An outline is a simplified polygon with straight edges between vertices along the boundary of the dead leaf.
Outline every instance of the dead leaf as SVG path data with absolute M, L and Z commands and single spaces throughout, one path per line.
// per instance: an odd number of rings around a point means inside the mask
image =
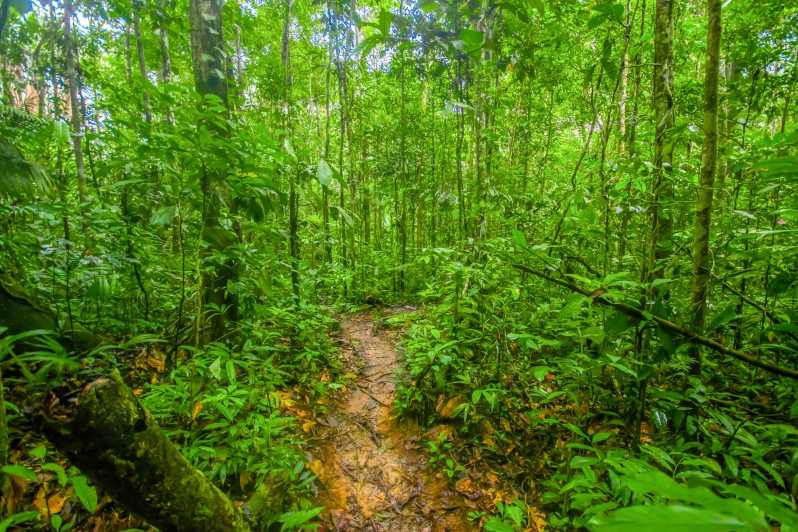
M 446 400 L 444 395 L 440 395 L 437 400 L 436 407 L 436 411 L 442 418 L 451 419 L 458 406 L 463 403 L 464 400 L 462 395 L 457 395 L 447 400 Z
M 47 506 L 51 515 L 59 513 L 63 508 L 67 498 L 59 493 L 54 493 L 47 498 Z
M 541 532 L 545 531 L 547 523 L 546 518 L 546 514 L 540 511 L 539 509 L 532 506 L 527 506 L 528 523 L 533 524 L 533 530 L 536 532 Z
M 202 402 L 198 401 L 193 405 L 192 412 L 191 416 L 192 420 L 196 420 L 199 415 L 202 411 L 204 406 Z
M 590 293 L 592 294 L 588 297 L 594 298 L 594 299 L 602 296 L 608 292 L 605 288 L 599 288 Z
M 320 477 L 323 469 L 323 465 L 321 461 L 316 458 L 307 464 L 307 468 L 312 472 L 318 477 Z
M 46 490 L 42 485 L 38 490 L 35 496 L 32 505 L 38 510 L 41 515 L 46 517 L 48 514 L 47 502 L 46 497 Z

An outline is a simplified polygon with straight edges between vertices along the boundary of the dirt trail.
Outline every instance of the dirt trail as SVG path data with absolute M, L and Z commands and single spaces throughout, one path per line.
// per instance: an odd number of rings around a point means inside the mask
M 400 422 L 394 419 L 391 406 L 395 395 L 395 375 L 400 363 L 390 331 L 374 332 L 374 323 L 370 314 L 359 314 L 347 318 L 342 324 L 342 337 L 353 365 L 359 366 L 358 379 L 328 416 L 321 420 L 323 442 L 316 457 L 320 462 L 318 474 L 321 482 L 320 503 L 327 507 L 322 530 L 354 530 L 404 532 L 443 531 L 466 531 L 475 528 L 466 519 L 461 496 L 449 489 L 446 480 L 427 467 L 425 456 L 420 447 L 418 427 L 410 422 Z

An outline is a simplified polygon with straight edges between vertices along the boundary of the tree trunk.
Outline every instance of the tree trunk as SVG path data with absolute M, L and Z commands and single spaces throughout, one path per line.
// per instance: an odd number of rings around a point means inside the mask
M 196 90 L 201 96 L 216 96 L 227 110 L 228 94 L 224 63 L 225 63 L 221 12 L 222 0 L 190 0 L 191 43 L 192 59 Z M 198 313 L 197 334 L 199 340 L 205 342 L 217 340 L 224 335 L 225 320 L 236 321 L 238 314 L 238 301 L 234 294 L 227 291 L 227 284 L 237 279 L 238 262 L 229 257 L 223 264 L 212 269 L 204 268 L 201 275 L 202 291 L 202 303 L 198 312 L 203 313 L 213 305 L 225 311 L 213 312 L 207 324 L 203 324 L 203 318 Z M 200 260 L 211 257 L 217 253 L 223 253 L 237 241 L 235 234 L 224 229 L 220 223 L 221 209 L 220 193 L 224 184 L 222 175 L 212 175 L 206 171 L 202 177 L 202 187 L 204 198 L 202 238 L 209 245 L 201 251 Z M 226 132 L 208 124 L 215 134 L 225 136 Z
M 147 74 L 142 36 L 141 32 L 140 15 L 141 5 L 140 0 L 134 0 L 133 5 L 133 30 L 136 41 L 136 48 L 138 67 L 142 85 L 142 105 L 145 121 L 148 125 L 152 123 L 152 115 L 150 105 L 150 100 L 148 87 L 149 81 Z
M 76 407 L 70 407 L 69 420 L 44 420 L 44 433 L 60 450 L 98 485 L 126 508 L 164 531 L 244 532 L 250 530 L 240 510 L 214 485 L 182 456 L 175 445 L 171 443 L 152 417 L 142 406 L 116 372 L 111 378 L 101 378 L 87 385 L 80 394 Z
M 83 138 L 81 109 L 78 96 L 78 87 L 75 46 L 71 28 L 72 8 L 72 0 L 65 0 L 63 16 L 64 22 L 64 40 L 66 69 L 70 106 L 70 112 L 71 134 L 77 173 L 79 200 L 82 205 L 86 199 L 85 173 L 82 143 Z
M 656 0 L 655 31 L 654 85 L 653 89 L 656 133 L 655 137 L 654 172 L 652 222 L 652 232 L 648 258 L 647 273 L 648 280 L 663 276 L 662 262 L 671 254 L 672 220 L 669 210 L 673 199 L 672 170 L 673 140 L 671 132 L 674 123 L 673 108 L 673 52 L 672 47 L 673 25 L 672 16 L 673 0 Z
M 298 195 L 296 189 L 297 161 L 288 169 L 289 191 L 289 247 L 291 262 L 291 282 L 294 304 L 298 305 L 300 300 L 299 267 L 298 211 Z M 291 68 L 290 29 L 292 14 L 293 0 L 286 0 L 286 7 L 282 38 L 282 62 L 284 70 L 284 85 L 285 127 L 287 138 L 290 142 L 293 130 L 291 109 L 292 103 L 292 73 Z
M 721 7 L 720 0 L 707 0 L 707 15 L 708 19 L 706 67 L 704 89 L 704 116 L 703 121 L 704 142 L 702 152 L 702 165 L 698 193 L 692 251 L 693 263 L 693 271 L 690 308 L 693 329 L 700 334 L 704 326 L 706 309 L 707 287 L 710 274 L 709 253 L 709 240 L 711 225 L 711 214 L 717 153 L 718 95 L 719 62 L 721 30 Z M 695 350 L 692 371 L 696 374 L 700 369 L 699 350 Z

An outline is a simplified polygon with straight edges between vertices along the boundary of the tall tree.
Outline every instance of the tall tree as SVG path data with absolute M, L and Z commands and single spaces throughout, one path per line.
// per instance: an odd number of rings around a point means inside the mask
M 706 311 L 707 289 L 710 275 L 709 252 L 709 242 L 711 227 L 711 215 L 713 200 L 713 191 L 717 162 L 718 126 L 718 88 L 720 57 L 721 23 L 721 0 L 707 0 L 707 54 L 705 66 L 703 124 L 704 145 L 702 149 L 701 168 L 697 199 L 692 251 L 693 265 L 690 305 L 692 317 L 692 326 L 697 333 L 701 333 L 704 325 Z M 696 348 L 692 369 L 695 374 L 700 370 L 700 357 Z
M 287 165 L 287 170 L 289 185 L 289 251 L 291 259 L 291 278 L 292 294 L 296 305 L 300 302 L 299 267 L 298 206 L 297 183 L 298 161 L 293 161 Z M 293 85 L 291 59 L 291 28 L 293 0 L 285 0 L 285 14 L 282 37 L 282 50 L 281 55 L 284 72 L 284 98 L 286 141 L 292 142 L 293 125 L 292 108 L 292 91 Z
M 236 321 L 238 314 L 238 300 L 228 286 L 237 279 L 238 264 L 230 255 L 230 247 L 236 243 L 236 235 L 221 225 L 222 207 L 222 197 L 227 195 L 223 172 L 217 168 L 209 168 L 204 162 L 201 180 L 203 198 L 202 226 L 201 237 L 205 244 L 200 249 L 200 260 L 203 264 L 201 276 L 200 304 L 198 310 L 196 333 L 198 341 L 213 341 L 223 336 L 225 329 L 225 319 Z M 223 124 L 228 112 L 228 90 L 226 77 L 222 17 L 222 0 L 190 0 L 190 10 L 192 63 L 196 90 L 202 98 L 202 111 L 205 116 L 198 126 L 206 129 L 217 137 L 225 137 L 227 133 Z M 211 260 L 218 252 L 223 258 L 220 265 L 215 265 Z M 211 116 L 219 114 L 218 109 L 221 104 L 224 116 Z M 207 324 L 204 316 L 208 312 Z
M 86 200 L 86 188 L 85 169 L 82 145 L 83 135 L 83 119 L 78 95 L 79 85 L 77 70 L 77 63 L 76 44 L 72 29 L 72 23 L 73 9 L 72 0 L 65 0 L 63 10 L 65 59 L 66 65 L 66 77 L 68 86 L 70 109 L 70 118 L 72 142 L 76 168 L 79 200 L 82 205 Z
M 674 124 L 673 105 L 674 72 L 673 59 L 673 0 L 656 0 L 655 23 L 655 42 L 653 88 L 655 123 L 654 168 L 652 221 L 652 231 L 648 254 L 647 275 L 651 277 L 662 277 L 662 265 L 657 263 L 670 255 L 673 224 L 670 210 L 673 199 L 672 167 L 673 157 L 673 148 L 672 129 Z

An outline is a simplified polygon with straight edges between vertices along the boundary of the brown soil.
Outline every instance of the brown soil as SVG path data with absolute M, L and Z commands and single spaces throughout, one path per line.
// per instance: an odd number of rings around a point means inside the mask
M 395 378 L 400 362 L 391 333 L 387 331 L 374 332 L 374 323 L 370 314 L 359 314 L 346 318 L 342 325 L 342 338 L 349 358 L 359 377 L 326 418 L 320 420 L 322 442 L 313 467 L 322 484 L 318 502 L 327 508 L 323 517 L 322 531 L 353 530 L 402 532 L 445 531 L 464 531 L 476 529 L 465 517 L 467 510 L 462 496 L 450 489 L 446 477 L 431 470 L 420 447 L 421 433 L 413 422 L 396 420 L 392 408 L 395 392 Z

